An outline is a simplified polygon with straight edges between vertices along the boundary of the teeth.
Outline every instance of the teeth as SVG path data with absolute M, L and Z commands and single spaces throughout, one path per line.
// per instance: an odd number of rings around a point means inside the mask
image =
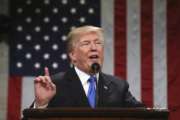
M 92 55 L 94 56 L 90 56 L 90 58 L 98 58 L 98 56 L 96 55 Z

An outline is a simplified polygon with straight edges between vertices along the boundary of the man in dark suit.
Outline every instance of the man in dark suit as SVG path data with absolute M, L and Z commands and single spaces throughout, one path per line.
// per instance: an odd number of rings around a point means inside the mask
M 68 36 L 68 40 L 67 51 L 73 67 L 66 72 L 62 74 L 57 74 L 50 77 L 49 73 L 48 68 L 45 68 L 45 75 L 36 77 L 35 82 L 35 99 L 34 106 L 35 108 L 56 107 L 93 107 L 91 108 L 98 107 L 145 107 L 142 103 L 136 100 L 131 94 L 129 90 L 129 86 L 126 81 L 114 76 L 104 74 L 101 70 L 103 64 L 104 42 L 103 31 L 101 28 L 93 26 L 84 26 L 82 27 L 76 28 L 71 31 Z M 93 78 L 95 82 L 93 83 L 89 83 L 89 78 Z M 91 88 L 94 92 L 91 92 Z M 89 99 L 90 97 L 91 94 L 91 99 Z

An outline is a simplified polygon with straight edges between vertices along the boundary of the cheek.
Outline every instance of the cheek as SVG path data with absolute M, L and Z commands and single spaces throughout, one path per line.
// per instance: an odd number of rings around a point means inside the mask
M 104 54 L 104 49 L 102 48 L 100 50 L 99 48 L 99 53 L 103 58 Z
M 89 55 L 88 54 L 88 50 L 83 48 L 81 49 L 80 47 L 77 51 L 77 54 L 82 57 L 85 56 Z
M 76 59 L 82 60 L 86 58 L 87 53 L 85 53 L 85 52 L 81 50 L 77 50 L 76 53 Z

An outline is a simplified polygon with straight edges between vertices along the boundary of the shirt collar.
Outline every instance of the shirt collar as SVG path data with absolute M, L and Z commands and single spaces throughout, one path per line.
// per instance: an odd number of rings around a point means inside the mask
M 90 75 L 84 72 L 75 66 L 75 70 L 82 84 L 82 85 L 87 84 L 87 82 L 90 77 Z M 97 83 L 99 78 L 99 73 L 96 74 L 97 79 Z

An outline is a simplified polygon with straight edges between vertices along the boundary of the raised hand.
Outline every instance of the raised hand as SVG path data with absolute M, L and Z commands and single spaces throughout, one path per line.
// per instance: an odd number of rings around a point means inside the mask
M 34 81 L 35 93 L 35 102 L 37 107 L 39 106 L 43 106 L 48 104 L 49 102 L 53 97 L 56 93 L 56 87 L 54 83 L 52 81 L 50 77 L 49 71 L 47 67 L 45 67 L 44 70 L 45 75 L 44 76 L 40 76 L 36 77 Z

